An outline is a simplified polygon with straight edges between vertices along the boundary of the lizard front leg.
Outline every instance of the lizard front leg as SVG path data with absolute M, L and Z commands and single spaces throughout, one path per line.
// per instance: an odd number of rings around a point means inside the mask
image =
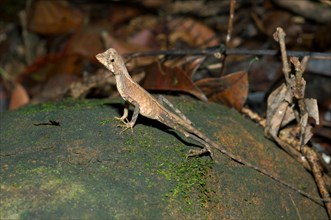
M 125 128 L 119 133 L 122 133 L 128 129 L 130 128 L 133 133 L 133 129 L 132 129 L 135 124 L 138 117 L 140 111 L 140 107 L 138 103 L 134 101 L 132 101 L 131 104 L 134 105 L 134 111 L 130 122 L 127 122 L 128 107 L 124 109 L 124 113 L 121 119 L 125 116 L 125 119 L 122 120 L 123 124 L 118 126 L 123 127 Z

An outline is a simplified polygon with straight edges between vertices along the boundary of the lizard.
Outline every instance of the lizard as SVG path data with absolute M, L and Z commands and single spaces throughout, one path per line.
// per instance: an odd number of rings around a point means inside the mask
M 124 130 L 133 128 L 139 115 L 140 114 L 150 119 L 156 120 L 181 133 L 186 137 L 195 140 L 204 146 L 199 150 L 193 150 L 189 151 L 188 157 L 204 155 L 209 153 L 213 159 L 213 150 L 216 149 L 226 156 L 235 161 L 250 168 L 251 168 L 296 192 L 319 204 L 320 201 L 329 202 L 320 198 L 316 198 L 301 190 L 294 187 L 271 174 L 262 168 L 256 166 L 238 156 L 237 156 L 221 147 L 193 126 L 190 121 L 171 112 L 162 105 L 149 93 L 132 79 L 129 74 L 123 59 L 113 47 L 104 52 L 96 55 L 96 59 L 108 69 L 115 77 L 117 89 L 120 95 L 125 101 L 125 106 L 123 116 L 117 119 L 123 123 Z M 130 104 L 134 106 L 133 114 L 130 121 L 127 120 L 129 108 Z

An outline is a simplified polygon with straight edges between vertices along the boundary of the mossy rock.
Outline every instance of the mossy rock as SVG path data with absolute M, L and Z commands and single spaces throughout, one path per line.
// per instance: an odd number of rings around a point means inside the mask
M 223 219 L 328 219 L 324 207 L 283 186 L 271 179 L 216 152 L 213 161 L 208 156 L 186 159 L 186 153 L 190 149 L 199 147 L 198 143 L 185 138 L 180 134 L 155 121 L 140 116 L 133 130 L 122 133 L 113 117 L 122 115 L 123 102 L 120 98 L 112 100 L 91 100 L 85 101 L 67 100 L 59 102 L 25 107 L 17 111 L 1 113 L 1 133 L 0 137 L 1 161 L 0 219 Z M 258 166 L 262 167 L 281 179 L 317 197 L 318 193 L 311 175 L 272 142 L 264 138 L 262 128 L 245 118 L 236 111 L 219 105 L 200 102 L 187 97 L 168 97 L 195 125 L 198 129 L 233 153 Z M 36 126 L 35 123 L 45 123 L 49 120 L 59 121 L 60 126 L 42 125 Z

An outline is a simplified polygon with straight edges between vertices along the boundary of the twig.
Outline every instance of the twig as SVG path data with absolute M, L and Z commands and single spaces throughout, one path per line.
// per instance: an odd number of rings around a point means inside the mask
M 227 36 L 226 34 L 225 47 L 228 48 L 229 46 L 229 45 L 231 38 L 233 27 L 234 12 L 235 8 L 236 0 L 231 0 L 230 3 L 230 12 L 228 21 Z M 221 67 L 220 74 L 223 75 L 224 65 L 225 67 L 226 54 L 224 54 L 222 55 L 220 63 L 222 64 Z
M 276 31 L 273 36 L 276 41 L 279 42 L 281 53 L 282 62 L 283 66 L 283 71 L 287 85 L 289 86 L 291 84 L 289 76 L 289 74 L 291 70 L 289 66 L 287 55 L 286 47 L 285 42 L 285 37 L 286 35 L 282 28 L 278 27 L 277 27 Z
M 33 59 L 32 50 L 31 39 L 31 35 L 28 30 L 27 27 L 28 24 L 27 23 L 28 21 L 27 14 L 30 10 L 32 1 L 30 0 L 29 0 L 26 3 L 26 9 L 21 11 L 19 14 L 20 24 L 21 22 L 22 30 L 23 40 L 26 52 L 25 50 L 25 53 L 26 63 L 30 65 L 31 64 Z
M 304 94 L 306 83 L 302 76 L 303 76 L 304 71 L 309 59 L 309 57 L 304 57 L 303 59 L 305 63 L 303 67 L 302 65 L 297 57 L 291 57 L 290 60 L 293 65 L 295 68 L 295 78 L 293 94 L 297 101 L 299 109 L 300 117 L 300 123 L 301 127 L 300 134 L 300 150 L 303 154 L 303 147 L 305 143 L 306 130 L 308 125 L 308 114 L 306 109 L 306 105 L 304 101 Z
M 236 1 L 237 0 L 231 0 L 230 3 L 230 13 L 228 22 L 228 26 L 226 39 L 225 44 L 227 48 L 229 45 L 229 43 L 231 39 L 232 32 L 233 26 L 234 12 Z
M 170 50 L 146 51 L 147 52 L 137 52 L 125 54 L 124 56 L 129 58 L 149 56 L 157 56 L 161 55 L 170 56 L 195 55 L 213 55 L 221 53 L 227 55 L 242 55 L 265 56 L 275 56 L 280 54 L 280 51 L 276 50 L 260 50 L 238 49 L 225 49 L 225 45 L 221 45 L 218 47 L 206 48 L 202 49 Z M 288 56 L 293 56 L 299 57 L 309 56 L 315 59 L 331 59 L 331 52 L 320 52 L 298 51 L 287 51 Z
M 276 50 L 257 50 L 239 49 L 228 49 L 224 52 L 228 55 L 247 55 L 266 56 L 275 56 L 280 54 L 280 51 Z M 314 59 L 331 59 L 331 52 L 324 52 L 326 53 L 320 52 L 300 51 L 287 51 L 288 56 L 295 56 L 300 58 L 303 57 L 307 56 L 314 57 Z
M 246 107 L 243 107 L 240 111 L 252 120 L 257 122 L 261 126 L 264 128 L 265 128 L 266 124 L 266 119 L 261 117 L 255 112 L 254 112 L 250 109 Z
M 316 153 L 311 149 L 309 148 L 305 148 L 306 150 L 305 152 L 307 159 L 309 162 L 312 169 L 315 181 L 321 195 L 324 200 L 330 200 L 331 198 L 326 186 L 326 185 L 323 179 L 323 175 L 322 170 L 324 169 L 320 166 L 318 157 Z M 330 219 L 331 217 L 331 203 L 330 201 L 328 202 L 324 202 L 325 205 Z

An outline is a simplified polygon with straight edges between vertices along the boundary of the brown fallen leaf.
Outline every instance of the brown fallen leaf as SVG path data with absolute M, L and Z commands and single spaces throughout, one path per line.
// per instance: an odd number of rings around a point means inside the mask
M 33 64 L 25 69 L 26 70 L 17 77 L 17 81 L 23 84 L 26 88 L 28 92 L 32 99 L 36 96 L 41 96 L 40 92 L 44 90 L 45 85 L 49 83 L 49 79 L 54 78 L 57 74 L 62 76 L 58 78 L 63 78 L 62 75 L 73 75 L 78 76 L 82 73 L 83 65 L 83 59 L 79 56 L 75 55 L 67 56 L 52 56 L 48 56 L 42 57 Z M 53 88 L 57 86 L 57 84 L 50 84 Z M 51 89 L 50 86 L 46 88 Z
M 66 54 L 77 54 L 90 60 L 95 60 L 95 55 L 101 52 L 105 49 L 102 41 L 100 35 L 101 35 L 101 31 L 106 31 L 108 27 L 102 24 L 92 24 L 94 25 L 90 25 L 85 28 L 81 28 L 76 31 L 71 37 L 66 44 L 65 51 Z
M 108 17 L 107 18 L 107 23 L 111 24 L 111 26 L 116 27 L 117 27 L 121 24 L 128 21 L 128 20 L 133 19 L 141 14 L 144 14 L 144 10 L 141 10 L 143 9 L 139 7 L 135 7 L 132 5 L 123 3 L 121 4 L 116 4 L 116 6 L 111 6 L 110 5 L 109 10 L 107 13 Z
M 117 53 L 123 54 L 130 53 L 138 51 L 144 51 L 148 50 L 148 48 L 137 45 L 131 44 L 120 38 L 118 38 L 112 35 L 107 32 L 102 32 L 101 35 L 102 38 L 105 46 L 106 48 L 110 48 L 111 47 L 117 50 L 119 52 Z
M 218 45 L 220 42 L 215 36 L 215 32 L 205 24 L 194 19 L 188 18 L 175 18 L 170 21 L 168 25 L 169 30 L 171 30 L 171 33 L 169 37 L 170 43 L 173 45 L 175 45 L 177 41 L 182 41 L 191 46 L 197 47 L 201 47 L 201 46 L 205 47 Z
M 280 6 L 285 8 L 298 14 L 306 18 L 311 19 L 317 21 L 321 23 L 326 23 L 330 22 L 331 18 L 330 9 L 330 2 L 323 4 L 323 1 L 315 1 L 317 2 L 306 0 L 297 1 L 279 0 L 274 0 L 273 2 Z
M 181 68 L 186 74 L 189 78 L 193 78 L 197 70 L 201 65 L 203 61 L 204 61 L 206 57 L 204 56 L 183 56 L 172 59 L 166 60 L 163 64 L 169 67 L 173 67 L 177 66 Z
M 218 78 L 208 78 L 202 79 L 196 82 L 195 81 L 195 85 L 201 89 L 208 98 L 208 100 L 218 103 L 224 104 L 239 110 L 241 109 L 246 101 L 248 93 L 248 75 L 246 71 L 242 71 L 234 73 Z
M 31 91 L 33 91 L 33 96 L 31 100 L 31 103 L 35 103 L 34 104 L 52 100 L 61 100 L 65 95 L 69 88 L 72 83 L 77 81 L 80 80 L 80 77 L 76 75 L 72 74 L 64 74 L 58 73 L 58 74 L 50 76 L 46 81 L 41 84 L 35 86 Z M 37 90 L 38 92 L 35 91 Z
M 142 85 L 145 89 L 152 90 L 180 91 L 188 93 L 196 97 L 201 100 L 207 101 L 206 97 L 197 86 L 194 85 L 192 81 L 182 69 L 176 66 L 174 67 L 168 67 L 162 63 L 157 61 L 147 66 L 146 67 L 146 77 L 143 81 Z
M 33 32 L 41 34 L 50 35 L 57 35 L 67 33 L 76 29 L 82 24 L 84 16 L 80 11 L 70 6 L 67 1 L 60 0 L 56 1 L 50 1 L 38 0 L 33 3 L 30 11 L 28 13 L 28 29 Z
M 214 31 L 206 25 L 194 19 L 188 18 L 171 18 L 167 19 L 161 18 L 151 15 L 144 15 L 132 19 L 129 23 L 114 31 L 115 36 L 124 40 L 126 39 L 128 43 L 145 47 L 152 49 L 162 49 L 190 47 L 205 47 L 219 45 L 219 40 L 215 37 L 216 35 Z

